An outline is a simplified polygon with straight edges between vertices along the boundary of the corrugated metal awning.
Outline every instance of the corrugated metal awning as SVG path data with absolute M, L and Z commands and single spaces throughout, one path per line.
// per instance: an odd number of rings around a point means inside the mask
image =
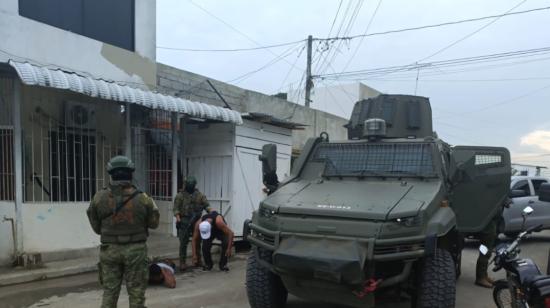
M 240 113 L 232 110 L 216 106 L 195 102 L 180 98 L 144 90 L 112 82 L 80 75 L 73 72 L 69 72 L 65 71 L 60 68 L 51 68 L 34 65 L 27 62 L 18 62 L 10 60 L 9 63 L 15 70 L 24 84 L 34 86 L 41 86 L 72 91 L 86 95 L 103 99 L 136 104 L 153 109 L 158 109 L 186 114 L 192 117 L 234 123 L 240 125 L 242 124 L 242 119 Z
M 255 112 L 246 113 L 242 114 L 243 118 L 280 127 L 295 130 L 303 130 L 307 125 L 278 118 L 274 116 L 264 113 Z

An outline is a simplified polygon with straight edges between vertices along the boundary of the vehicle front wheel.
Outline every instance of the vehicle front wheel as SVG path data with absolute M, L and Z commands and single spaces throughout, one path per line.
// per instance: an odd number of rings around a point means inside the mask
M 455 307 L 456 282 L 455 263 L 450 252 L 442 249 L 437 249 L 433 255 L 425 257 L 423 263 L 420 273 L 420 285 L 418 290 L 417 303 L 416 307 L 420 308 L 447 307 Z
M 260 265 L 258 261 L 258 256 L 265 260 L 268 252 L 258 249 L 258 254 L 252 254 L 248 259 L 246 277 L 246 285 L 248 300 L 251 308 L 281 308 L 285 306 L 287 299 L 288 293 L 281 280 L 280 277 Z

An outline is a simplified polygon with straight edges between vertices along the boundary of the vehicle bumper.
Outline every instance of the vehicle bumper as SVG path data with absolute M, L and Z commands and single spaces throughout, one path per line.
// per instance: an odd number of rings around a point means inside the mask
M 356 238 L 311 234 L 289 233 L 269 230 L 246 220 L 243 232 L 245 239 L 255 246 L 273 252 L 272 263 L 265 262 L 261 263 L 282 276 L 297 276 L 320 280 L 338 285 L 342 284 L 356 286 L 373 277 L 376 262 L 403 262 L 403 270 L 394 276 L 385 278 L 380 287 L 389 287 L 400 283 L 408 278 L 412 263 L 425 255 L 435 248 L 435 240 L 426 240 L 426 235 L 405 238 L 385 240 L 379 240 L 372 238 Z

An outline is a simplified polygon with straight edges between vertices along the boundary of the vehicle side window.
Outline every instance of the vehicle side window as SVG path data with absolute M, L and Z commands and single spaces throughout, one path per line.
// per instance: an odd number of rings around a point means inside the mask
M 525 192 L 526 196 L 528 196 L 530 195 L 530 191 L 529 184 L 527 180 L 522 180 L 513 185 L 512 190 L 522 190 Z
M 546 180 L 531 180 L 531 182 L 532 182 L 535 194 L 536 195 L 538 196 L 538 194 L 541 184 L 549 182 Z

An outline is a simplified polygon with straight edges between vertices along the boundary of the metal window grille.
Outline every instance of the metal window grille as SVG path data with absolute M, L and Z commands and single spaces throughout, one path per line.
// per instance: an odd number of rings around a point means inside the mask
M 502 155 L 496 154 L 476 154 L 475 157 L 475 164 L 476 166 L 481 165 L 493 165 L 502 163 Z
M 432 145 L 419 143 L 409 144 L 373 144 L 361 143 L 355 144 L 341 143 L 339 144 L 322 144 L 318 146 L 313 157 L 313 161 L 318 161 L 325 162 L 326 165 L 324 173 L 327 176 L 350 175 L 362 175 L 366 176 L 375 175 L 393 175 L 400 176 L 404 175 L 423 176 L 430 177 L 435 175 L 432 157 Z
M 24 115 L 23 123 L 24 139 L 24 201 L 29 202 L 85 202 L 90 201 L 97 190 L 108 185 L 109 179 L 105 166 L 111 157 L 122 154 L 122 146 L 124 144 L 119 133 L 124 131 L 124 114 L 111 116 L 121 121 L 111 121 L 104 119 L 100 126 L 96 120 L 96 115 L 101 106 L 94 103 L 84 103 L 64 102 L 52 95 L 52 99 L 47 99 L 51 92 L 42 89 L 43 92 L 30 92 L 31 100 L 24 103 L 26 110 L 33 110 Z M 101 108 L 117 110 L 118 106 L 113 104 L 106 105 L 102 102 Z
M 13 201 L 15 198 L 14 193 L 15 189 L 14 182 L 14 172 L 13 149 L 13 129 L 5 127 L 4 128 L 0 126 L 0 200 L 5 201 Z
M 132 107 L 132 124 L 136 124 L 132 128 L 132 156 L 136 164 L 136 171 L 134 177 L 136 182 L 140 188 L 146 191 L 155 199 L 169 201 L 172 199 L 172 145 L 171 116 L 169 112 L 156 110 L 146 112 L 140 108 Z
M 14 163 L 13 135 L 12 116 L 12 103 L 13 79 L 2 77 L 0 79 L 0 201 L 13 201 L 15 198 Z

